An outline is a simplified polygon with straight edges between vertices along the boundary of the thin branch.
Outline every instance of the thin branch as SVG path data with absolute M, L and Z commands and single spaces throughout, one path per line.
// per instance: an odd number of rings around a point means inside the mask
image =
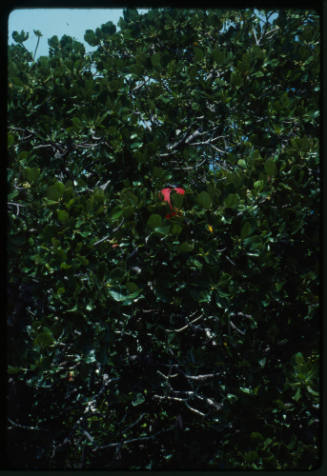
M 176 329 L 165 329 L 166 332 L 177 332 L 177 333 L 181 332 L 185 330 L 190 326 L 199 320 L 203 317 L 203 314 L 202 314 L 196 318 L 192 321 L 188 323 L 184 326 L 182 328 Z
M 170 375 L 167 376 L 164 374 L 159 370 L 157 370 L 157 373 L 165 379 L 168 380 L 171 378 L 174 378 L 178 376 L 179 374 L 177 373 Z
M 108 235 L 107 235 L 99 240 L 92 245 L 95 246 L 96 246 L 109 238 L 110 238 L 110 237 L 112 233 L 114 233 L 120 229 L 120 228 L 124 222 L 124 218 L 123 218 L 119 225 L 115 228 L 112 230 L 111 234 Z
M 128 430 L 132 428 L 138 424 L 146 414 L 147 413 L 142 413 L 137 420 L 128 426 L 123 430 L 122 429 L 122 433 L 124 433 Z
M 187 401 L 184 401 L 185 406 L 191 411 L 196 414 L 202 417 L 204 417 L 207 415 L 203 413 L 197 409 L 196 410 L 193 406 L 192 408 Z
M 111 234 L 107 235 L 93 244 L 93 246 L 97 246 L 98 245 L 109 238 L 110 238 L 111 235 L 109 235 Z
M 216 140 L 227 137 L 225 136 L 218 136 L 212 139 L 209 139 L 205 141 L 195 142 L 190 143 L 189 145 L 195 146 L 200 145 L 209 145 L 216 141 Z
M 246 333 L 247 332 L 243 331 L 236 326 L 233 322 L 234 321 L 229 320 L 231 321 L 229 321 L 232 328 L 242 335 L 245 335 Z
M 207 145 L 209 145 L 216 151 L 221 154 L 226 154 L 227 152 L 221 149 L 217 148 L 214 144 L 210 143 Z
M 26 205 L 23 205 L 16 202 L 7 202 L 7 205 L 12 206 L 16 206 L 17 212 L 17 216 L 19 215 L 20 211 L 20 207 L 26 207 Z
M 91 443 L 95 442 L 94 441 L 94 437 L 91 435 L 90 434 L 87 430 L 83 430 L 84 435 L 88 438 Z
M 235 312 L 237 313 L 232 312 L 231 314 L 230 312 L 230 316 L 239 316 L 248 318 L 252 318 L 252 315 L 246 314 L 242 312 Z
M 212 406 L 217 410 L 222 410 L 220 409 L 224 406 L 221 404 L 217 404 L 213 399 L 206 397 L 204 397 L 195 393 L 195 397 L 202 401 L 204 401 L 210 405 L 211 406 Z
M 24 425 L 14 422 L 12 419 L 8 418 L 9 423 L 14 426 L 18 428 L 25 429 L 25 430 L 38 431 L 44 431 L 48 432 L 50 430 L 43 429 L 36 426 L 32 426 Z
M 186 139 L 192 127 L 193 126 L 189 126 L 187 130 L 179 140 L 172 144 L 169 144 L 166 146 L 167 150 L 171 151 L 175 149 L 184 142 L 186 142 Z
M 201 136 L 208 133 L 206 132 L 208 131 L 201 132 L 197 129 L 196 131 L 192 133 L 189 137 L 186 138 L 185 143 L 187 144 L 191 142 L 191 141 L 197 137 Z
M 191 170 L 196 169 L 200 167 L 209 159 L 206 158 L 204 159 L 200 162 L 201 163 L 195 165 L 191 167 L 183 167 L 180 169 L 185 170 Z M 191 143 L 190 145 L 192 145 Z
M 35 150 L 45 148 L 49 148 L 53 149 L 54 147 L 54 145 L 52 144 L 41 144 L 33 146 L 33 150 Z
M 152 435 L 135 438 L 127 440 L 122 440 L 124 441 L 118 442 L 110 443 L 106 445 L 98 446 L 92 449 L 93 452 L 111 447 L 114 447 L 126 445 L 131 443 L 140 441 L 149 440 L 156 438 L 159 434 L 171 431 L 172 429 L 176 428 L 176 423 L 173 424 L 175 425 L 170 426 L 167 430 L 162 430 Z
M 184 375 L 187 379 L 200 381 L 215 377 L 215 376 L 219 375 L 218 373 L 214 373 L 212 374 L 194 375 L 188 375 L 184 374 Z
M 252 30 L 255 40 L 256 45 L 258 46 L 260 45 L 260 41 L 258 40 L 254 26 L 253 26 Z
M 153 397 L 162 400 L 169 400 L 181 402 L 185 402 L 187 400 L 184 398 L 175 397 L 169 396 L 163 396 L 154 394 Z
M 229 257 L 226 255 L 225 254 L 225 258 L 234 266 L 236 266 L 235 262 Z
M 279 29 L 278 25 L 277 27 L 273 29 L 266 32 L 264 36 L 265 36 L 266 39 L 271 39 L 271 38 L 275 32 L 277 32 Z

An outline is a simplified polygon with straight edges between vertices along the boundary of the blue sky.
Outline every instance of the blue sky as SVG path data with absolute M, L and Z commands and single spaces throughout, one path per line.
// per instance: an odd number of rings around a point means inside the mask
M 87 9 L 79 9 L 65 8 L 57 9 L 53 8 L 41 9 L 31 9 L 19 9 L 13 10 L 9 16 L 8 23 L 8 44 L 14 44 L 11 33 L 15 30 L 19 32 L 22 30 L 29 33 L 29 38 L 24 44 L 28 50 L 33 53 L 37 42 L 37 37 L 34 35 L 33 30 L 38 30 L 44 35 L 41 37 L 36 57 L 36 59 L 40 56 L 48 54 L 48 45 L 47 40 L 56 34 L 60 38 L 65 34 L 70 36 L 83 43 L 88 51 L 95 50 L 91 46 L 84 42 L 84 34 L 87 29 L 94 30 L 102 24 L 111 21 L 116 25 L 124 10 L 115 8 L 99 9 L 95 8 Z M 139 10 L 141 13 L 145 10 Z
M 41 9 L 37 8 L 31 8 L 27 9 L 14 9 L 9 16 L 8 23 L 8 44 L 14 44 L 12 34 L 15 30 L 19 32 L 22 30 L 29 33 L 29 38 L 24 44 L 27 49 L 33 54 L 37 43 L 37 38 L 32 30 L 39 30 L 42 34 L 35 59 L 43 55 L 48 55 L 48 39 L 55 35 L 60 38 L 65 34 L 70 36 L 81 42 L 85 45 L 87 52 L 96 49 L 84 42 L 84 34 L 87 29 L 94 30 L 99 27 L 104 23 L 111 21 L 116 24 L 123 13 L 123 9 L 113 8 L 102 9 L 96 8 L 90 8 L 86 9 L 78 8 L 45 8 Z M 141 13 L 146 12 L 146 9 L 137 9 Z M 270 21 L 277 15 L 274 13 Z

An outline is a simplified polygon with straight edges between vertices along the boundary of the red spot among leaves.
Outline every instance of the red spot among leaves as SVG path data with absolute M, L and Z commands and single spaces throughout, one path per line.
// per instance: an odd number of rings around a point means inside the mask
M 163 200 L 166 201 L 171 209 L 174 210 L 174 209 L 171 203 L 170 196 L 171 192 L 174 191 L 179 194 L 183 195 L 185 194 L 185 190 L 182 188 L 178 187 L 172 188 L 168 187 L 161 190 L 159 196 L 160 194 L 163 196 Z M 174 211 L 166 215 L 166 219 L 169 219 L 178 214 Z
M 168 219 L 172 218 L 172 217 L 177 215 L 177 213 L 175 212 L 173 212 L 169 214 L 166 214 L 165 218 Z
M 178 188 L 178 187 L 174 189 L 176 192 L 176 193 L 184 195 L 185 194 L 185 190 L 182 188 Z
M 170 208 L 173 208 L 171 204 L 170 197 L 171 191 L 174 189 L 168 188 L 163 188 L 160 193 L 162 194 L 164 198 L 163 199 L 169 204 Z

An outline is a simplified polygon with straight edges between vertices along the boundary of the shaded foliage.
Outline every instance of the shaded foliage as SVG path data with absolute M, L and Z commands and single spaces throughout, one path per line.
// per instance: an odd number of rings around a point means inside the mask
M 8 149 L 9 270 L 8 313 L 9 408 L 8 451 L 11 468 L 28 469 L 88 468 L 113 469 L 310 469 L 319 465 L 319 275 L 319 197 L 319 16 L 311 10 L 252 11 L 152 9 L 142 16 L 135 10 L 125 10 L 117 28 L 110 22 L 85 33 L 85 40 L 97 50 L 87 55 L 84 46 L 66 35 L 49 39 L 49 54 L 35 61 L 23 45 L 27 35 L 14 32 L 15 45 L 9 46 Z M 185 189 L 185 194 L 170 192 L 171 208 L 160 195 L 160 189 Z M 177 214 L 166 219 L 172 207 Z

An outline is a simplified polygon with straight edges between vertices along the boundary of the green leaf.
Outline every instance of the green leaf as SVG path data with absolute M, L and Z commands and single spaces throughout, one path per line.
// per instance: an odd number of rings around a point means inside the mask
M 7 140 L 7 144 L 8 148 L 12 146 L 15 142 L 15 136 L 13 134 L 9 133 L 8 136 Z
M 34 344 L 38 346 L 42 349 L 44 349 L 50 346 L 55 340 L 51 331 L 48 327 L 44 327 L 40 333 L 38 334 L 34 340 Z
M 33 168 L 27 167 L 24 172 L 25 175 L 28 181 L 32 183 L 37 181 L 39 179 L 40 173 L 40 168 Z
M 119 207 L 114 207 L 109 214 L 109 219 L 113 221 L 117 220 L 122 215 L 124 211 L 123 209 Z
M 23 30 L 19 33 L 16 31 L 15 30 L 12 34 L 12 38 L 13 38 L 15 42 L 20 43 L 22 43 L 26 41 L 29 37 L 29 33 L 25 33 Z
M 15 367 L 10 365 L 8 365 L 8 370 L 7 368 L 8 374 L 16 374 L 22 371 L 23 370 L 19 367 Z
M 156 227 L 155 226 L 154 231 L 160 234 L 167 235 L 169 234 L 171 229 L 170 226 L 159 226 L 161 227 Z
M 246 387 L 240 387 L 240 389 L 243 393 L 248 394 L 248 395 L 252 393 L 251 389 Z
M 96 356 L 96 354 L 95 349 L 90 349 L 84 359 L 85 363 L 89 364 L 93 363 L 97 361 Z
M 172 192 L 171 197 L 171 202 L 174 208 L 180 209 L 182 206 L 184 198 L 184 195 L 180 194 L 175 193 L 177 192 Z
M 263 448 L 264 450 L 271 444 L 273 440 L 271 438 L 267 438 L 264 443 Z
M 254 235 L 246 238 L 244 238 L 244 245 L 249 248 L 250 251 L 259 251 L 261 250 L 263 245 L 262 240 L 262 238 L 258 235 Z
M 144 395 L 140 393 L 139 392 L 136 396 L 136 397 L 131 403 L 133 407 L 138 406 L 142 404 L 143 402 L 144 404 L 145 399 Z
M 306 389 L 308 392 L 310 394 L 316 397 L 317 397 L 321 394 L 320 393 L 312 389 L 312 387 L 308 385 L 306 388 Z
M 153 229 L 157 227 L 160 227 L 162 223 L 162 219 L 160 215 L 158 214 L 152 214 L 147 221 L 147 225 L 148 227 Z
M 292 397 L 292 399 L 296 401 L 296 402 L 300 400 L 301 398 L 301 390 L 299 387 L 296 392 Z
M 182 254 L 192 252 L 194 249 L 194 243 L 189 242 L 185 241 L 178 247 L 178 252 Z
M 60 269 L 68 269 L 72 268 L 72 265 L 70 265 L 65 262 L 63 262 L 62 264 L 61 262 Z M 68 310 L 67 312 L 69 312 Z
M 261 359 L 260 358 L 259 363 L 260 367 L 264 368 L 266 364 L 266 357 L 265 357 Z
M 277 170 L 276 164 L 274 160 L 271 158 L 267 160 L 266 161 L 264 165 L 265 170 L 268 176 L 273 176 L 276 174 Z
M 215 48 L 214 50 L 213 48 L 212 55 L 213 59 L 218 65 L 222 64 L 225 60 L 226 56 L 224 49 L 220 48 Z
M 59 200 L 62 198 L 65 188 L 64 184 L 63 183 L 58 181 L 59 182 L 57 182 L 48 188 L 47 193 L 47 198 L 54 201 Z
M 109 289 L 108 292 L 111 297 L 117 302 L 122 302 L 124 306 L 125 305 L 130 305 L 133 301 L 135 299 L 140 295 L 141 291 L 140 289 L 130 294 L 126 295 L 111 289 Z
M 294 359 L 297 365 L 303 365 L 304 363 L 304 357 L 302 353 L 300 352 L 299 352 L 294 355 Z
M 202 48 L 196 47 L 193 48 L 194 54 L 194 60 L 197 62 L 201 61 L 204 55 L 204 50 L 203 52 Z
M 251 432 L 250 437 L 253 439 L 262 440 L 264 438 L 262 434 L 259 432 Z
M 181 225 L 177 224 L 173 224 L 171 228 L 171 232 L 172 234 L 179 235 L 182 231 L 183 229 Z
M 252 226 L 249 222 L 245 222 L 243 226 L 242 225 L 241 234 L 241 238 L 243 239 L 250 235 L 252 232 Z
M 264 184 L 265 183 L 261 180 L 257 180 L 259 181 L 255 181 L 253 185 L 254 185 L 254 189 L 259 192 L 263 190 Z
M 224 206 L 227 208 L 232 208 L 232 209 L 237 207 L 239 202 L 239 196 L 240 195 L 231 193 L 227 197 L 224 201 Z
M 120 292 L 119 292 L 109 289 L 108 293 L 110 294 L 110 295 L 115 301 L 120 302 L 127 298 L 127 297 Z
M 87 29 L 84 35 L 84 40 L 91 46 L 96 46 L 99 42 L 99 40 L 95 34 L 93 30 Z
M 111 36 L 112 35 L 116 32 L 116 27 L 112 21 L 109 21 L 104 24 L 101 25 L 101 29 L 104 34 L 107 35 Z
M 131 150 L 136 150 L 142 147 L 143 143 L 142 141 L 135 141 L 137 142 L 133 142 L 131 145 Z
M 160 66 L 161 57 L 160 53 L 155 53 L 155 54 L 151 56 L 151 62 L 154 67 L 159 68 Z
M 141 290 L 135 282 L 127 282 L 126 285 L 127 290 L 131 293 L 139 293 L 136 295 L 140 294 Z
M 65 223 L 69 220 L 69 213 L 67 211 L 63 210 L 57 210 L 57 217 L 60 222 L 60 223 L 64 224 Z
M 264 72 L 260 70 L 256 72 L 252 75 L 255 76 L 253 77 L 260 78 L 264 76 Z
M 208 209 L 211 207 L 212 201 L 210 196 L 207 191 L 203 191 L 199 193 L 196 198 L 197 203 L 202 207 L 206 209 Z

